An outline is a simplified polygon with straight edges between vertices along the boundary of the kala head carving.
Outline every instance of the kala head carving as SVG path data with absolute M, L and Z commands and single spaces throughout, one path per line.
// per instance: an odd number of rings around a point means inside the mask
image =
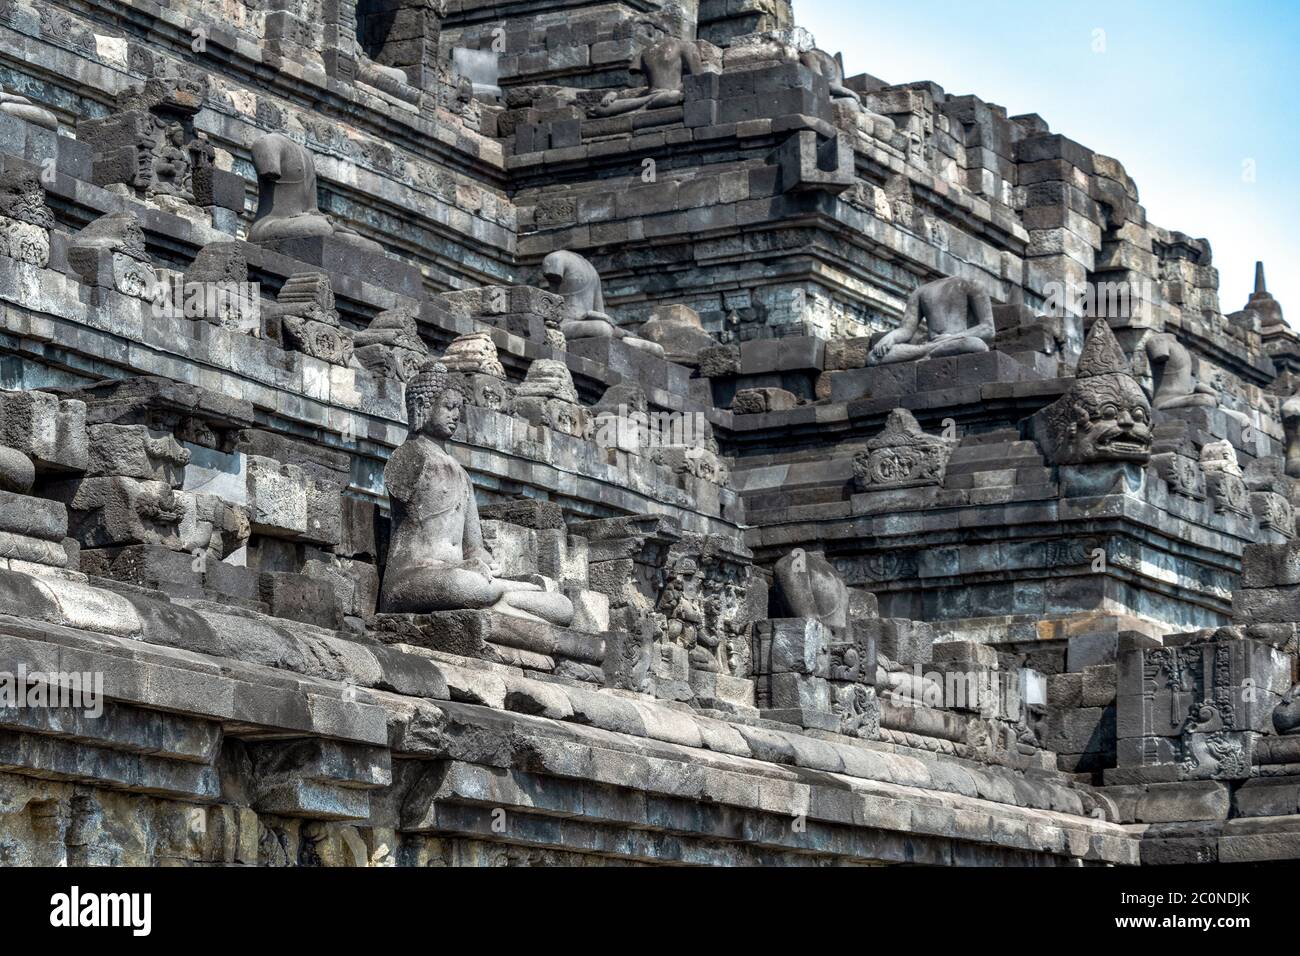
M 1105 320 L 1099 318 L 1092 327 L 1079 360 L 1075 382 L 1061 399 L 1045 410 L 1048 435 L 1056 464 L 1078 464 L 1107 461 L 1145 462 L 1149 459 L 1151 448 L 1151 407 L 1143 391 L 1131 374 L 1128 361 Z

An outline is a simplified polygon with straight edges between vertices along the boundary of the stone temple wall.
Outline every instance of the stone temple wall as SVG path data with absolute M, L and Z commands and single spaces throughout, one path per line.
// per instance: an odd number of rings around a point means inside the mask
M 1292 859 L 1300 779 L 1296 708 L 1300 344 L 1260 275 L 1246 307 L 1224 314 L 1209 242 L 1149 223 L 1125 168 L 1029 117 L 927 83 L 893 86 L 816 47 L 784 0 L 478 3 L 474 0 L 0 0 L 0 863 L 319 865 L 1104 865 Z

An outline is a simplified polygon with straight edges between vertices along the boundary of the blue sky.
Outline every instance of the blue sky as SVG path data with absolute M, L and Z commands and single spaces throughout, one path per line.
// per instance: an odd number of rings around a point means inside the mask
M 931 79 L 951 94 L 973 94 L 1006 107 L 1010 115 L 1038 113 L 1058 132 L 1121 161 L 1136 183 L 1149 219 L 1162 227 L 1210 239 L 1220 276 L 1221 305 L 1226 314 L 1242 308 L 1252 288 L 1254 260 L 1265 260 L 1270 291 L 1279 298 L 1293 327 L 1300 324 L 1300 231 L 1300 114 L 1295 99 L 1300 89 L 1300 2 L 1293 0 L 933 0 L 794 0 L 795 18 L 831 53 L 843 51 L 847 76 L 864 71 L 892 84 Z

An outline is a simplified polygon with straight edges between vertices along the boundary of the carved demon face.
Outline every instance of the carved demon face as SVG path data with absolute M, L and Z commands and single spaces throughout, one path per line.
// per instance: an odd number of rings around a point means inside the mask
M 1084 463 L 1098 461 L 1147 461 L 1151 447 L 1151 412 L 1149 403 L 1138 384 L 1127 375 L 1109 374 L 1079 380 L 1062 400 L 1064 414 L 1062 418 L 1058 460 L 1062 463 Z

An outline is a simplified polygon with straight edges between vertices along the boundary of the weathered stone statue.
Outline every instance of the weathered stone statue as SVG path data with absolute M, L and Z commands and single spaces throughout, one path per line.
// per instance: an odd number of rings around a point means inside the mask
M 8 114 L 49 129 L 54 130 L 58 128 L 57 118 L 50 112 L 34 104 L 26 97 L 12 93 L 0 88 L 0 112 Z
M 988 351 L 996 331 L 991 300 L 987 292 L 968 280 L 950 277 L 925 284 L 911 294 L 900 326 L 882 337 L 872 349 L 867 361 L 870 366 Z M 926 324 L 926 333 L 919 332 L 922 319 Z
M 606 313 L 600 276 L 590 262 L 578 254 L 561 249 L 546 256 L 542 264 L 542 272 L 552 291 L 561 296 L 565 301 L 560 330 L 568 342 L 586 338 L 616 338 L 631 346 L 662 356 L 663 348 L 658 344 L 634 337 L 614 323 L 612 318 Z
M 1067 392 L 1044 411 L 1052 459 L 1058 464 L 1079 464 L 1104 461 L 1148 461 L 1151 448 L 1151 407 L 1139 384 L 1132 376 L 1128 361 L 1106 321 L 1098 318 L 1090 330 L 1078 363 L 1075 381 Z
M 15 449 L 0 444 L 0 491 L 25 494 L 31 489 L 35 477 L 34 466 L 29 457 Z
M 332 235 L 366 249 L 383 251 L 380 245 L 349 230 L 338 227 L 318 208 L 317 181 L 312 155 L 306 147 L 280 134 L 270 134 L 259 139 L 252 147 L 253 162 L 258 175 L 259 195 L 258 209 L 248 235 L 248 242 L 258 242 Z
M 465 396 L 446 368 L 437 362 L 425 366 L 407 386 L 408 438 L 392 455 L 385 469 L 385 485 L 392 507 L 392 535 L 379 603 L 381 611 L 392 613 L 424 613 L 447 610 L 490 609 L 567 626 L 575 614 L 570 600 L 561 593 L 545 591 L 540 583 L 497 579 L 493 558 L 483 542 L 477 505 L 468 475 L 443 446 L 457 431 Z
M 315 171 L 311 155 L 305 147 L 279 134 L 270 134 L 259 139 L 252 148 L 253 161 L 258 175 L 259 193 L 258 209 L 248 235 L 249 242 L 259 242 L 279 239 L 329 235 L 333 233 L 332 223 L 318 208 Z
M 1286 462 L 1285 470 L 1287 475 L 1294 478 L 1300 478 L 1300 391 L 1297 391 L 1281 403 L 1280 413 L 1287 441 L 1285 458 Z
M 1211 387 L 1197 381 L 1193 373 L 1193 363 L 1191 353 L 1170 333 L 1159 333 L 1148 338 L 1145 344 L 1146 355 L 1153 366 L 1161 366 L 1163 370 L 1152 403 L 1154 408 L 1162 410 L 1190 407 L 1215 407 L 1218 403 L 1218 392 Z
M 165 127 L 154 150 L 153 161 L 153 190 L 156 195 L 172 196 L 192 200 L 194 196 L 193 183 L 193 166 L 185 130 L 180 122 L 172 122 Z
M 815 619 L 835 632 L 847 628 L 850 601 L 848 589 L 844 581 L 822 554 L 796 549 L 775 564 L 774 573 L 777 601 L 782 613 L 792 617 Z
M 819 48 L 812 48 L 802 52 L 799 57 L 802 64 L 826 79 L 833 99 L 849 99 L 861 105 L 860 95 L 844 85 L 843 67 L 840 59 Z
M 631 68 L 643 73 L 647 81 L 647 86 L 628 95 L 612 91 L 605 96 L 600 104 L 591 109 L 593 116 L 611 116 L 646 109 L 654 109 L 675 106 L 683 102 L 682 75 L 696 75 L 704 71 L 697 42 L 670 36 L 658 41 L 641 52 L 633 63 Z

